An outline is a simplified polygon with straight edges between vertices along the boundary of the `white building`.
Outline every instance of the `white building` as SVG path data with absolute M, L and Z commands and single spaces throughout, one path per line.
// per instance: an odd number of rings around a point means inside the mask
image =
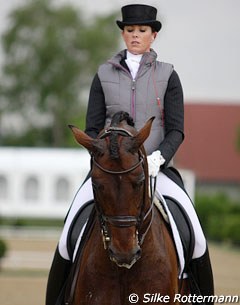
M 90 158 L 87 151 L 80 149 L 44 149 L 38 148 L 34 149 L 30 148 L 1 148 L 0 153 L 0 216 L 19 217 L 39 217 L 62 218 L 66 215 L 74 195 L 85 178 L 90 168 Z

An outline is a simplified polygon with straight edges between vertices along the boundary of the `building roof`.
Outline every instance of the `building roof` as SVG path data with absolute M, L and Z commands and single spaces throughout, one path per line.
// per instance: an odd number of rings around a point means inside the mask
M 240 148 L 238 146 L 240 134 L 240 105 L 216 104 L 197 104 L 185 104 L 185 139 L 178 152 L 175 160 L 177 167 L 185 168 L 193 170 L 195 172 L 197 180 L 202 181 L 225 182 L 240 182 Z

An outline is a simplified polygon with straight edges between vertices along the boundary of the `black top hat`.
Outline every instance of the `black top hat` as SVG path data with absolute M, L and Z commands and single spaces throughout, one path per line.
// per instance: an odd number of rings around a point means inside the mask
M 147 25 L 151 26 L 154 30 L 158 32 L 161 28 L 162 26 L 161 22 L 160 22 L 156 20 L 157 10 L 156 8 L 148 5 L 137 4 L 133 4 L 131 5 L 127 5 L 122 7 L 121 12 L 122 10 L 122 21 L 117 20 L 116 22 L 120 29 L 124 30 L 123 29 L 125 25 Z

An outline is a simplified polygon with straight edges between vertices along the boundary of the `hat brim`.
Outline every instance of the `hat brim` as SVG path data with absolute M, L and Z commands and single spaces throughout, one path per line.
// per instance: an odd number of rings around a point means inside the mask
M 119 28 L 123 30 L 124 28 L 124 26 L 129 25 L 148 25 L 150 26 L 158 32 L 159 32 L 162 26 L 161 22 L 160 22 L 156 20 L 152 20 L 138 21 L 132 21 L 124 22 L 117 20 L 116 23 L 117 24 Z

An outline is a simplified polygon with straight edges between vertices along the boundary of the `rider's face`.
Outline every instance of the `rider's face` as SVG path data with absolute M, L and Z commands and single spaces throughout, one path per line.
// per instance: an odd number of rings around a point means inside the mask
M 146 52 L 149 52 L 150 50 L 151 45 L 155 38 L 157 34 L 156 32 L 153 32 L 151 27 L 147 25 L 127 25 L 129 26 L 125 26 L 122 35 L 123 38 L 127 48 L 130 53 L 135 54 L 142 54 Z

